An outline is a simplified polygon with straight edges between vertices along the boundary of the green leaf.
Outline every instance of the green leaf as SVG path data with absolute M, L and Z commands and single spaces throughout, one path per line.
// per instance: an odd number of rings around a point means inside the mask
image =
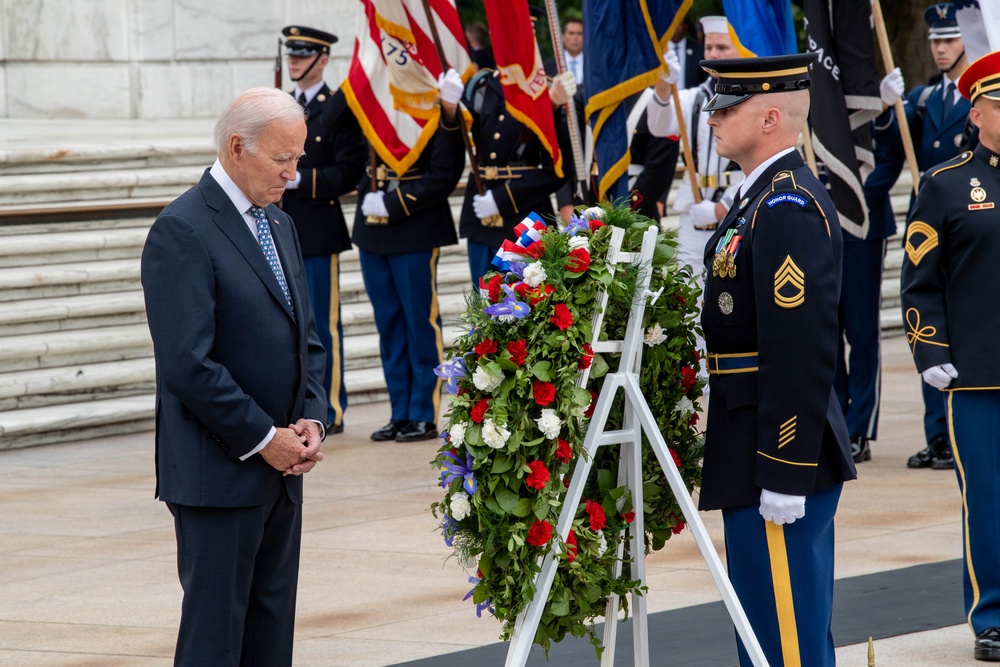
M 527 498 L 520 498 L 513 513 L 516 517 L 526 517 L 532 513 L 533 509 L 531 499 Z
M 551 381 L 550 368 L 551 370 L 551 363 L 547 361 L 539 361 L 532 366 L 529 370 L 530 374 L 539 380 L 545 382 Z
M 500 454 L 495 457 L 491 469 L 491 473 L 494 475 L 499 475 L 509 471 L 514 468 L 515 462 L 512 457 Z
M 592 397 L 589 390 L 578 387 L 574 387 L 572 397 L 573 404 L 580 407 L 586 407 L 590 404 Z
M 495 491 L 496 500 L 503 512 L 510 514 L 515 514 L 519 501 L 519 496 L 504 485 L 498 485 Z
M 592 362 L 590 375 L 591 379 L 595 379 L 603 377 L 607 374 L 609 368 L 608 364 L 603 355 L 604 354 L 596 353 Z

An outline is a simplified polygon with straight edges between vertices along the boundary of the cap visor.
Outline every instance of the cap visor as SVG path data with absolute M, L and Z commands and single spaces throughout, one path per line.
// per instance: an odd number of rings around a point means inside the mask
M 711 98 L 703 108 L 703 111 L 713 111 L 734 106 L 749 99 L 752 95 L 734 95 L 717 93 Z

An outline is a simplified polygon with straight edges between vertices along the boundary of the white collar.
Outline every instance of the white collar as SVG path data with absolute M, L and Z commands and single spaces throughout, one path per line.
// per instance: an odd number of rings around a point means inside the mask
M 235 183 L 225 170 L 218 159 L 217 159 L 211 168 L 209 173 L 217 182 L 231 201 L 240 214 L 246 214 L 249 209 L 253 204 L 249 199 Z
M 749 174 L 745 178 L 740 188 L 740 198 L 746 197 L 747 193 L 751 192 L 756 181 L 772 164 L 782 157 L 796 150 L 794 147 L 790 147 L 769 158 L 759 165 Z
M 302 92 L 304 92 L 306 97 L 306 103 L 307 105 L 312 101 L 324 84 L 322 78 L 319 82 L 303 91 L 297 83 L 292 94 L 297 101 Z

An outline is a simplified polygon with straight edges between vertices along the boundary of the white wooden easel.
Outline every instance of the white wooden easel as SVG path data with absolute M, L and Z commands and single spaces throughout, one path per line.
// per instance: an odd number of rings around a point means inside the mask
M 567 538 L 598 448 L 607 445 L 620 444 L 619 484 L 626 484 L 637 512 L 634 521 L 627 526 L 631 557 L 631 578 L 645 584 L 642 478 L 642 437 L 645 433 L 711 573 L 737 631 L 755 667 L 768 667 L 767 661 L 711 541 L 639 386 L 644 312 L 648 298 L 654 301 L 660 295 L 649 291 L 652 258 L 658 230 L 653 225 L 645 232 L 639 254 L 620 252 L 624 230 L 613 228 L 608 260 L 609 265 L 630 263 L 639 265 L 639 277 L 624 340 L 598 342 L 608 298 L 606 292 L 601 294 L 593 320 L 593 348 L 596 352 L 621 353 L 618 371 L 606 375 L 583 445 L 587 453 L 579 459 L 572 475 L 556 528 L 563 542 Z M 505 667 L 524 667 L 553 583 L 558 563 L 556 557 L 562 550 L 559 542 L 554 542 L 551 550 L 544 558 L 536 580 L 534 598 L 516 620 L 506 660 Z M 648 630 L 645 596 L 632 593 L 634 667 L 649 667 Z M 606 613 L 602 667 L 613 667 L 618 617 L 618 599 L 616 595 L 609 598 Z M 625 392 L 624 427 L 620 430 L 604 431 L 610 410 L 619 388 Z M 589 372 L 584 370 L 579 381 L 580 386 L 585 386 Z M 623 557 L 623 541 L 619 544 L 618 557 Z M 621 564 L 617 563 L 614 574 L 620 575 Z

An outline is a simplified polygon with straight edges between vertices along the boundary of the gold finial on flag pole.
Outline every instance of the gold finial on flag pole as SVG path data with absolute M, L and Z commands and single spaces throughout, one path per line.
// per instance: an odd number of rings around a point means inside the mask
M 875 655 L 874 650 L 873 639 L 870 635 L 868 641 L 868 667 L 875 667 Z

